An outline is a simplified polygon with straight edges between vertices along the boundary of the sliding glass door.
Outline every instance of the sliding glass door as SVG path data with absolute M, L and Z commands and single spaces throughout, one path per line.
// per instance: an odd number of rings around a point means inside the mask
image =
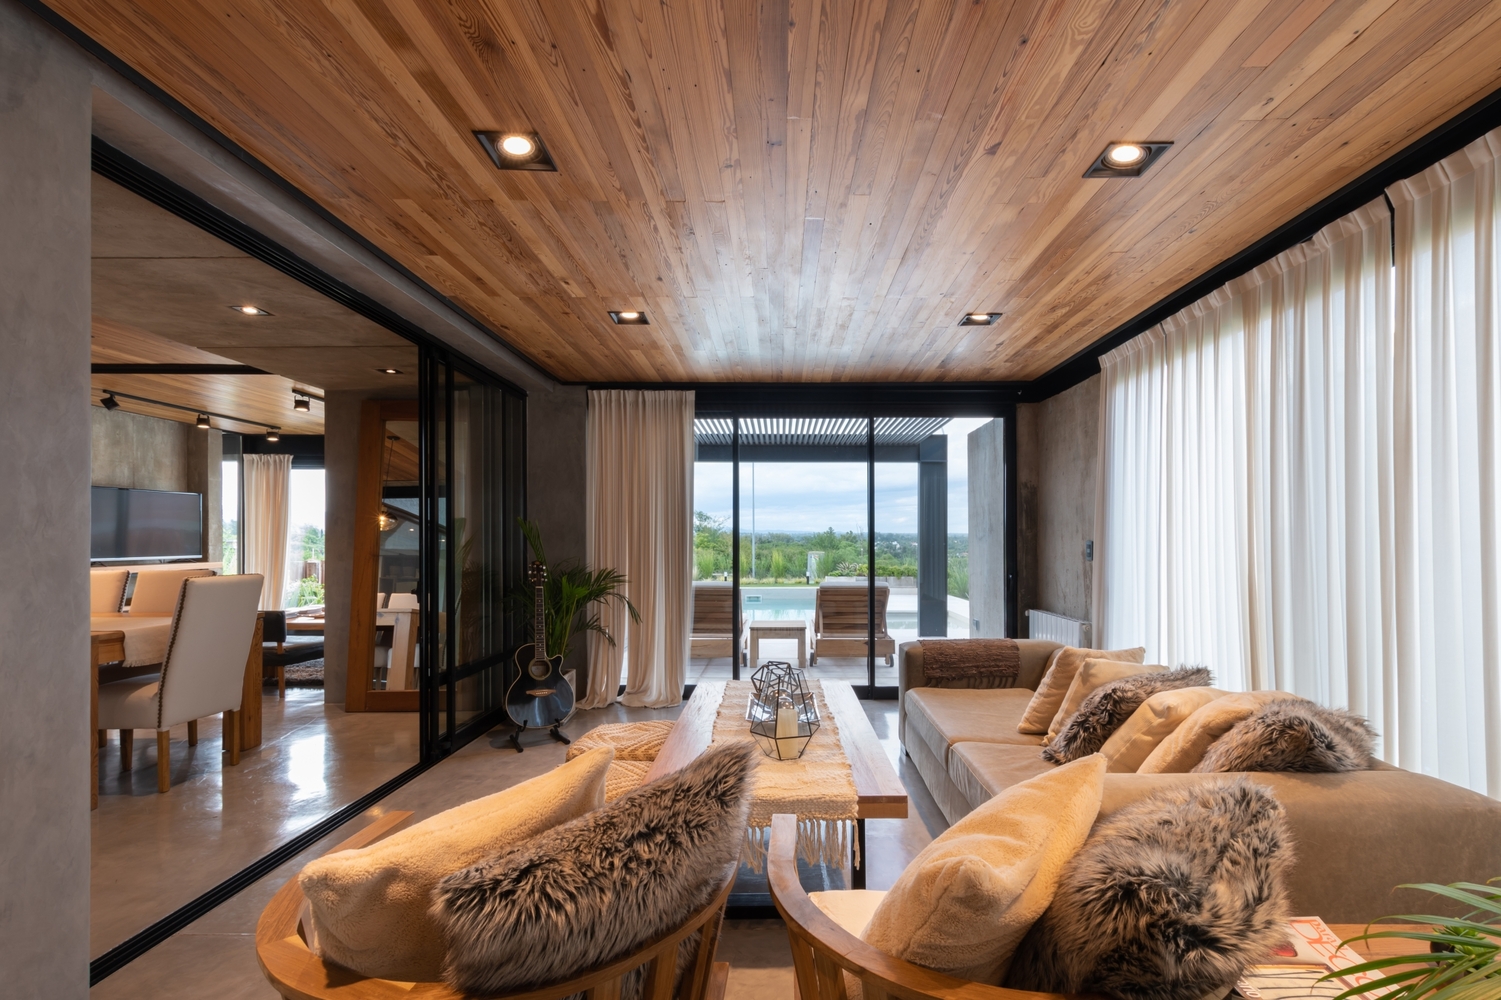
M 422 379 L 423 448 L 421 502 L 423 534 L 422 607 L 439 609 L 421 620 L 422 657 L 420 699 L 424 756 L 446 753 L 498 722 L 509 674 L 506 654 L 521 641 L 506 605 L 506 594 L 521 584 L 524 564 L 523 542 L 516 519 L 524 512 L 525 398 L 436 350 L 424 351 Z

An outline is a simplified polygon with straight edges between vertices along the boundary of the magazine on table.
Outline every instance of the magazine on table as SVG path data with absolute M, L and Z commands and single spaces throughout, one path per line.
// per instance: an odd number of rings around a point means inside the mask
M 1337 976 L 1321 981 L 1323 976 L 1356 966 L 1367 961 L 1349 947 L 1341 945 L 1340 939 L 1319 917 L 1295 917 L 1288 921 L 1288 938 L 1264 963 L 1247 968 L 1230 995 L 1245 1000 L 1330 1000 L 1350 989 L 1374 982 L 1385 973 L 1379 971 Z M 1389 992 L 1389 988 L 1369 990 L 1364 996 L 1374 998 Z

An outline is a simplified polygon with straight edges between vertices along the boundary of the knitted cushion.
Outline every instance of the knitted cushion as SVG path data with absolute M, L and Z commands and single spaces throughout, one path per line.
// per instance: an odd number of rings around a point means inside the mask
M 645 721 L 602 725 L 590 730 L 572 743 L 568 749 L 566 757 L 569 761 L 593 748 L 606 746 L 615 750 L 615 762 L 630 761 L 654 762 L 672 729 L 673 721 Z
M 651 761 L 613 761 L 606 774 L 605 793 L 605 802 L 612 802 L 643 784 L 646 776 L 652 765 Z

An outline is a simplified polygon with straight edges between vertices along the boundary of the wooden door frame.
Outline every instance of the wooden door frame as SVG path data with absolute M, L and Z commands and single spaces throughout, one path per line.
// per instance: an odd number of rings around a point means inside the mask
M 361 405 L 354 514 L 355 518 L 348 649 L 348 664 L 345 707 L 348 712 L 388 711 L 419 711 L 420 691 L 376 691 L 370 689 L 373 671 L 379 558 L 379 533 L 374 527 L 380 513 L 382 482 L 382 463 L 385 424 L 389 420 L 420 420 L 418 400 L 413 399 L 399 400 L 366 400 Z

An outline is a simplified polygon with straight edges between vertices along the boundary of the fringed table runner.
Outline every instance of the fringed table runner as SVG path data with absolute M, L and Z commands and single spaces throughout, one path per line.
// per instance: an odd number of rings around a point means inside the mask
M 1015 640 L 1007 638 L 990 639 L 944 640 L 924 640 L 922 645 L 924 678 L 930 682 L 956 681 L 983 677 L 1001 687 L 1014 686 L 1020 671 L 1020 650 Z
M 844 752 L 836 722 L 824 699 L 820 681 L 813 680 L 807 685 L 818 706 L 820 726 L 800 758 L 783 762 L 761 754 L 755 774 L 755 792 L 748 827 L 744 861 L 757 874 L 764 869 L 772 815 L 787 812 L 798 816 L 798 854 L 809 864 L 840 866 L 857 846 L 853 830 L 859 806 L 851 768 Z M 712 742 L 750 740 L 749 725 L 745 717 L 752 686 L 750 681 L 729 681 L 714 724 Z

